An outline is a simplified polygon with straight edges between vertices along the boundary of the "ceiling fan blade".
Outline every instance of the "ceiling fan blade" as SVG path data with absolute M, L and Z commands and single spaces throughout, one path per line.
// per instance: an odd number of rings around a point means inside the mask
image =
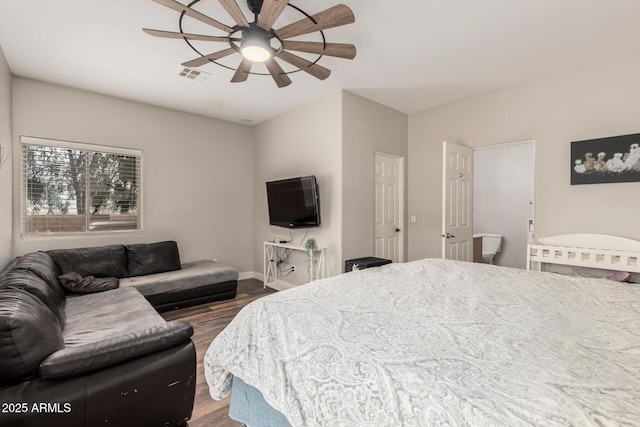
M 283 41 L 283 48 L 289 50 L 325 55 L 348 59 L 353 59 L 356 55 L 356 47 L 352 44 L 332 43 L 314 42 L 292 41 Z
M 143 28 L 144 32 L 153 36 L 166 38 L 183 39 L 197 40 L 206 41 L 225 42 L 229 41 L 229 37 L 225 36 L 213 36 L 196 34 L 175 32 Z
M 270 30 L 275 22 L 289 2 L 288 0 L 264 0 L 262 6 L 257 22 L 258 26 L 268 31 Z
M 321 80 L 328 78 L 331 73 L 331 70 L 317 64 L 313 64 L 312 62 L 283 50 L 278 54 L 278 58 L 282 59 L 290 64 L 295 66 L 317 78 Z
M 316 23 L 309 18 L 305 18 L 281 28 L 275 31 L 281 39 L 286 39 L 313 32 L 348 24 L 355 22 L 355 17 L 350 8 L 342 4 L 340 4 L 311 16 Z
M 253 62 L 245 58 L 244 57 L 231 80 L 234 83 L 243 82 L 247 80 L 249 74 L 253 64 Z
M 232 48 L 228 48 L 208 55 L 203 56 L 199 58 L 182 63 L 183 66 L 188 67 L 199 67 L 206 64 L 211 61 L 217 60 L 232 54 L 236 52 Z
M 238 5 L 235 0 L 219 0 L 220 3 L 239 26 L 249 27 L 249 24 L 247 20 L 242 11 Z
M 195 10 L 174 0 L 152 0 L 155 2 L 162 5 L 182 13 L 183 12 L 188 16 L 219 29 L 228 33 L 232 33 L 233 29 Z
M 275 60 L 274 58 L 271 58 L 265 62 L 266 67 L 276 83 L 279 88 L 285 87 L 292 83 L 291 79 L 288 76 L 281 67 Z

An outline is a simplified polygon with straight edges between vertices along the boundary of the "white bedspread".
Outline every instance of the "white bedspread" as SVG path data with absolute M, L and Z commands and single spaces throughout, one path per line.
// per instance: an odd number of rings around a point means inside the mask
M 232 374 L 260 390 L 269 404 L 285 415 L 293 426 L 517 426 L 524 425 L 547 426 L 640 426 L 640 286 L 597 279 L 587 279 L 477 264 L 431 259 L 350 273 L 270 295 L 247 306 L 213 342 L 205 355 L 205 371 L 212 398 L 220 399 L 229 393 Z

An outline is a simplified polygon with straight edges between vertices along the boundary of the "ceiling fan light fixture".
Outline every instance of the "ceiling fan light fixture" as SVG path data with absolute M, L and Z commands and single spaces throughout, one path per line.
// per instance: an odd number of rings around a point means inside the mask
M 240 51 L 243 57 L 253 62 L 264 62 L 271 58 L 273 51 L 268 38 L 263 37 L 259 34 L 251 34 L 243 37 L 241 44 Z
M 356 48 L 353 44 L 339 43 L 326 43 L 324 30 L 353 23 L 355 19 L 353 12 L 345 4 L 339 4 L 317 13 L 312 16 L 292 4 L 287 0 L 244 0 L 254 16 L 254 22 L 249 22 L 236 0 L 217 0 L 236 24 L 232 28 L 192 8 L 199 0 L 193 0 L 188 6 L 177 0 L 152 0 L 180 13 L 179 22 L 180 32 L 143 28 L 144 32 L 153 36 L 185 41 L 200 56 L 182 64 L 185 68 L 198 67 L 212 63 L 228 69 L 235 70 L 231 83 L 245 82 L 250 74 L 270 75 L 279 88 L 287 86 L 292 82 L 287 74 L 303 71 L 318 79 L 323 80 L 329 77 L 332 71 L 318 64 L 318 60 L 325 55 L 339 58 L 352 59 L 356 56 Z M 226 32 L 227 36 L 216 36 L 182 31 L 182 20 L 186 16 Z M 302 14 L 304 18 L 274 30 L 273 26 L 288 5 Z M 190 40 L 214 42 L 225 42 L 229 44 L 228 49 L 217 50 L 205 55 L 191 45 Z M 240 54 L 242 60 L 236 68 L 216 61 L 236 53 Z M 319 33 L 323 41 L 302 41 L 288 40 L 311 33 Z M 318 55 L 313 62 L 290 52 L 288 50 Z M 250 72 L 255 62 L 264 63 L 268 72 Z M 298 69 L 284 71 L 275 57 Z

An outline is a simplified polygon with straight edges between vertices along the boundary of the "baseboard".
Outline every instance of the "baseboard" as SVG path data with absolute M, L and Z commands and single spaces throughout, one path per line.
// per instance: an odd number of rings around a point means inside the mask
M 247 272 L 243 272 L 239 273 L 238 281 L 239 280 L 252 279 L 256 279 L 262 281 L 263 281 L 263 275 L 264 274 L 253 271 L 249 271 Z

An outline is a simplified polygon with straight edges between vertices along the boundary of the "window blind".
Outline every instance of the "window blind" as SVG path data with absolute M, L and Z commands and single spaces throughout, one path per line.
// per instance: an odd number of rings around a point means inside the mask
M 111 147 L 27 137 L 22 136 L 21 141 L 21 230 L 23 236 L 92 233 L 132 232 L 142 230 L 142 151 L 123 148 Z

